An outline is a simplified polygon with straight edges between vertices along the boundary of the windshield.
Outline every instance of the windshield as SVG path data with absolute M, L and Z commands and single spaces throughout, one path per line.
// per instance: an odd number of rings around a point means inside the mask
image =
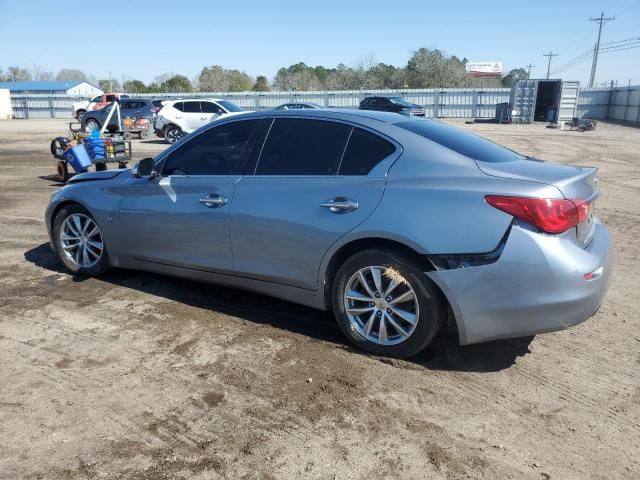
M 402 97 L 389 97 L 389 100 L 396 105 L 406 107 L 413 107 L 413 104 L 407 100 Z
M 221 100 L 216 102 L 227 110 L 227 111 L 232 112 L 240 112 L 244 111 L 243 109 L 234 103 L 230 101 L 225 100 Z
M 481 137 L 451 126 L 442 123 L 438 121 L 422 119 L 418 119 L 410 121 L 402 122 L 396 125 L 426 138 L 454 151 L 475 160 L 483 162 L 495 163 L 526 159 L 527 158 L 509 149 Z

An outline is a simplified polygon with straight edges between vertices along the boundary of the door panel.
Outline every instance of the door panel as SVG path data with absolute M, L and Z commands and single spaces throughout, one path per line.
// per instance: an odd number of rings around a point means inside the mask
M 374 178 L 363 176 L 247 176 L 238 181 L 231 209 L 231 236 L 234 258 L 234 269 L 238 274 L 313 290 L 318 289 L 317 278 L 320 263 L 325 253 L 336 240 L 361 223 L 373 212 L 381 199 L 384 190 L 385 178 Z M 346 213 L 336 213 L 321 205 L 334 198 L 350 199 L 358 203 L 358 208 Z
M 151 180 L 133 178 L 119 189 L 122 196 L 119 218 L 123 236 L 127 239 L 122 249 L 125 253 L 140 259 L 179 266 L 224 271 L 232 270 L 232 260 L 229 236 L 229 210 L 236 182 L 240 177 L 235 175 L 209 176 L 185 176 L 173 175 Z M 213 194 L 226 199 L 226 204 L 215 198 L 209 203 L 201 200 Z

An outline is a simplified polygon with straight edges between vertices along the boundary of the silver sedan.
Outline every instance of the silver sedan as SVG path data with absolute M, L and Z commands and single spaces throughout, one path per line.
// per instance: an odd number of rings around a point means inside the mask
M 428 345 L 447 322 L 456 327 L 461 345 L 559 330 L 584 321 L 598 309 L 607 288 L 611 269 L 611 244 L 607 231 L 594 215 L 597 169 L 551 164 L 528 158 L 484 139 L 433 120 L 409 118 L 394 113 L 308 109 L 251 113 L 207 125 L 152 159 L 143 159 L 131 170 L 114 170 L 77 175 L 53 196 L 45 214 L 52 245 L 66 267 L 75 274 L 98 275 L 113 267 L 147 270 L 260 292 L 331 312 L 348 339 L 362 349 L 384 355 L 403 357 L 414 355 Z

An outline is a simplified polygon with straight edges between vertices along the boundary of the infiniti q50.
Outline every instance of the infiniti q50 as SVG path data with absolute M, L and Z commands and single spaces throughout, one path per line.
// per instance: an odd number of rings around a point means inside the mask
M 404 357 L 414 355 L 429 344 L 448 319 L 456 326 L 461 345 L 559 330 L 584 321 L 598 309 L 607 288 L 611 267 L 611 246 L 608 232 L 593 213 L 598 190 L 595 168 L 557 165 L 528 158 L 480 137 L 432 120 L 374 111 L 304 110 L 250 113 L 208 124 L 153 158 L 143 159 L 132 169 L 79 174 L 53 195 L 45 215 L 52 245 L 67 269 L 76 274 L 98 275 L 113 267 L 139 269 L 256 291 L 332 312 L 346 337 L 358 347 L 378 354 Z

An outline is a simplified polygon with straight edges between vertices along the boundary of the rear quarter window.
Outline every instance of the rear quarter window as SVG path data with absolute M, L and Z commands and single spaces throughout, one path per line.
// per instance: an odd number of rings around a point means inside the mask
M 507 148 L 481 137 L 451 126 L 432 120 L 412 120 L 405 122 L 397 123 L 396 126 L 412 132 L 430 140 L 458 153 L 478 161 L 492 163 L 498 163 L 524 159 L 527 158 Z
M 374 134 L 358 128 L 354 128 L 351 135 L 340 166 L 338 175 L 366 175 L 381 161 L 393 153 L 397 149 L 394 145 L 386 140 Z

